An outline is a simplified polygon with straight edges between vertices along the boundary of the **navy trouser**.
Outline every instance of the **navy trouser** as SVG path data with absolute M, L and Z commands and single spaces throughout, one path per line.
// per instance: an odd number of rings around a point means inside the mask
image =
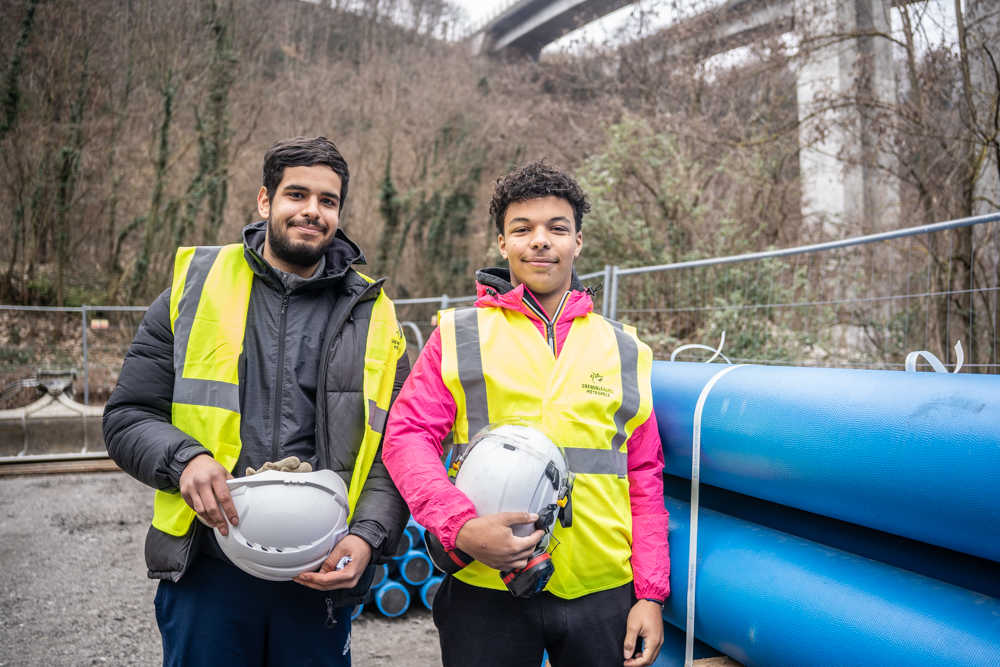
M 207 667 L 230 664 L 244 667 L 313 666 L 350 667 L 350 607 L 334 608 L 331 593 L 314 590 L 293 582 L 271 582 L 255 578 L 218 559 L 200 555 L 179 582 L 161 581 L 154 600 L 157 622 L 162 637 L 164 666 Z
M 553 667 L 605 667 L 622 664 L 624 660 L 623 648 L 628 614 L 634 602 L 633 583 L 571 600 L 562 599 L 545 592 L 528 599 L 515 598 L 509 592 L 471 586 L 447 575 L 439 588 L 433 603 L 433 618 L 439 632 L 444 667 L 539 667 L 545 650 Z

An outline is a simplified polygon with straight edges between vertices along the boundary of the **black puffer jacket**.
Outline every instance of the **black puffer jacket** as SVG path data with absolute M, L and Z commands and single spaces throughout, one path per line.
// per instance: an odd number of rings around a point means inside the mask
M 316 275 L 306 280 L 280 273 L 265 263 L 258 252 L 264 241 L 265 222 L 250 224 L 243 231 L 245 256 L 255 275 L 250 298 L 243 352 L 239 361 L 242 452 L 233 475 L 241 476 L 246 468 L 292 455 L 312 462 L 315 468 L 336 470 L 348 485 L 364 430 L 362 380 L 368 324 L 382 282 L 368 283 L 350 267 L 365 260 L 359 248 L 339 230 Z M 126 356 L 117 385 L 106 406 L 103 426 L 109 455 L 128 473 L 155 489 L 176 490 L 182 470 L 193 457 L 209 450 L 170 423 L 174 372 L 168 289 L 154 301 L 144 318 Z M 394 550 L 409 514 L 381 461 L 380 449 L 358 502 L 349 530 L 373 546 L 373 560 Z M 146 542 L 146 557 L 150 578 L 178 580 L 212 533 L 196 520 L 186 536 L 176 538 L 151 527 Z M 410 369 L 405 354 L 389 372 L 395 373 L 393 399 Z

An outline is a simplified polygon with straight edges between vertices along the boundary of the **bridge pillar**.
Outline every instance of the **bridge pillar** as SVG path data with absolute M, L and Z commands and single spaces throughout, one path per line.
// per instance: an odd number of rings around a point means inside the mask
M 797 99 L 798 105 L 803 219 L 823 238 L 842 238 L 849 235 L 887 230 L 898 226 L 899 200 L 894 163 L 882 143 L 887 139 L 878 130 L 874 111 L 880 103 L 894 105 L 896 93 L 891 43 L 876 33 L 889 33 L 891 0 L 795 0 L 795 22 L 800 58 L 797 75 Z

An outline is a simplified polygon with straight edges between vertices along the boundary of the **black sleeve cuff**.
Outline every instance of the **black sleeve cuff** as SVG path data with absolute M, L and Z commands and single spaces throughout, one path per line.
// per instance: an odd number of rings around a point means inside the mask
M 195 457 L 201 454 L 213 455 L 210 451 L 203 446 L 195 442 L 179 447 L 168 465 L 167 474 L 173 489 L 178 489 L 180 476 L 188 463 Z
M 371 562 L 374 563 L 378 561 L 382 554 L 382 550 L 385 544 L 387 534 L 385 530 L 378 522 L 370 520 L 361 520 L 352 523 L 349 529 L 349 534 L 358 536 L 367 542 L 372 550 L 372 555 Z

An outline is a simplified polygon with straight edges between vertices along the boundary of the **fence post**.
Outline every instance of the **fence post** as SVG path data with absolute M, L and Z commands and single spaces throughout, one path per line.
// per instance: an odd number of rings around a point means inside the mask
M 617 265 L 610 266 L 610 285 L 608 301 L 609 301 L 608 310 L 605 314 L 606 318 L 614 320 L 617 319 L 617 302 L 618 280 L 618 269 Z
M 83 365 L 84 401 L 84 405 L 89 405 L 89 375 L 88 352 L 87 321 L 87 305 L 81 306 L 82 330 L 82 343 Z
M 409 327 L 413 332 L 416 337 L 416 341 L 418 352 L 423 349 L 424 343 L 422 334 L 418 326 L 414 322 L 410 321 L 402 321 L 399 325 Z
M 443 294 L 440 298 L 441 306 L 440 310 L 446 310 L 449 306 L 449 302 L 450 302 L 448 294 Z
M 604 269 L 602 293 L 602 301 L 601 312 L 605 317 L 609 317 L 609 305 L 611 282 L 611 264 L 605 264 Z

